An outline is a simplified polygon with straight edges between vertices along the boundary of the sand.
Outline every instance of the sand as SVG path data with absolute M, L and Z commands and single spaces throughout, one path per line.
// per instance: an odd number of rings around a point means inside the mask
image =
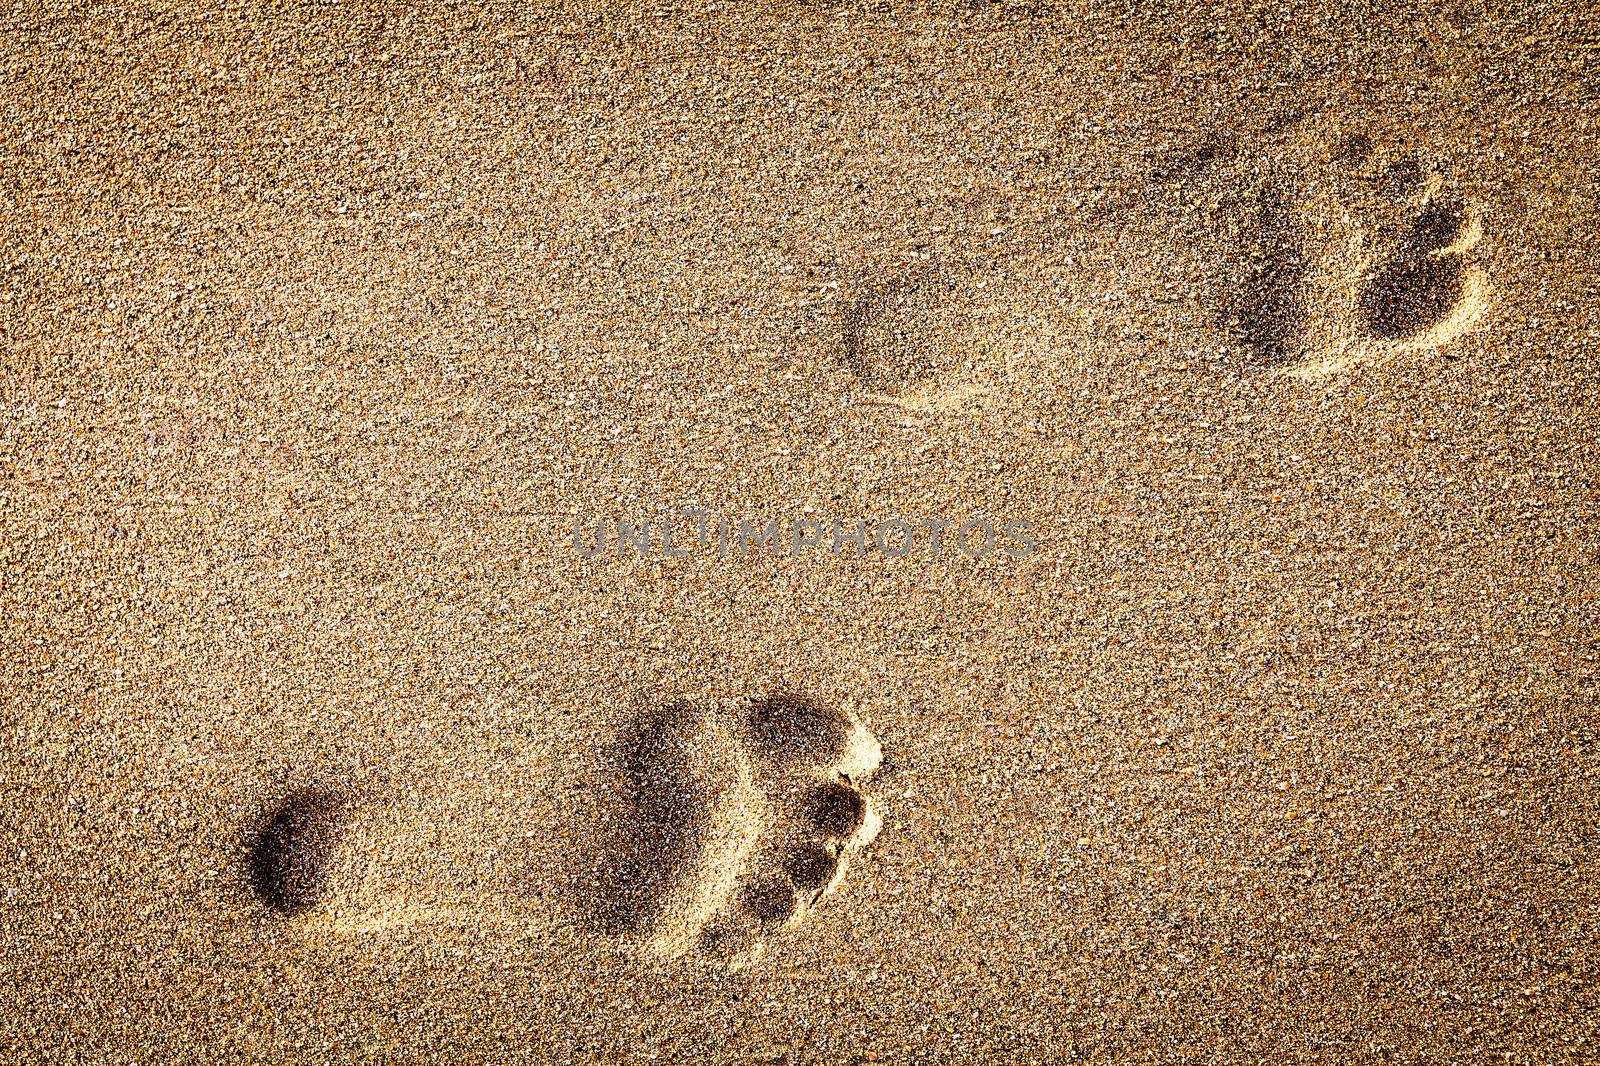
M 1597 75 L 1594 20 L 1578 6 L 829 5 L 606 8 L 338 5 L 17 6 L 0 26 L 0 646 L 1 1050 L 15 1061 L 1600 1061 L 1600 762 L 1596 720 Z M 673 555 L 584 554 L 572 531 L 590 520 L 673 523 Z M 738 522 L 796 521 L 811 550 L 741 546 Z M 853 551 L 854 523 L 913 523 L 913 546 Z

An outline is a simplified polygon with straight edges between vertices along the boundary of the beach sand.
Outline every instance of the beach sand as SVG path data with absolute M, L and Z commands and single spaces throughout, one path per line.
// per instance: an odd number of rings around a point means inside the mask
M 1597 61 L 1592 13 L 1537 6 L 822 4 L 532 9 L 467 4 L 12 8 L 0 36 L 0 336 L 1 956 L 7 1061 L 1291 1061 L 1600 1061 L 1600 751 L 1597 747 Z M 589 521 L 672 522 L 681 556 L 582 552 Z M 737 524 L 800 518 L 823 544 L 741 550 Z M 893 519 L 951 524 L 860 554 L 833 533 Z

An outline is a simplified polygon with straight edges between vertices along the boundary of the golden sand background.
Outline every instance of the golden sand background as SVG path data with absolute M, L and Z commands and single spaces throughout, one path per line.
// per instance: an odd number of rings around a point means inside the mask
M 472 4 L 11 8 L 1 38 L 0 567 L 4 1044 L 12 1060 L 709 1059 L 1207 1058 L 1592 1061 L 1597 1058 L 1596 450 L 1596 68 L 1593 15 L 1577 5 L 1180 5 L 1164 11 L 1048 4 L 941 7 L 728 5 L 540 10 Z M 645 957 L 575 922 L 561 871 L 589 843 L 599 756 L 637 709 L 688 697 L 717 708 L 782 688 L 860 715 L 885 752 L 870 790 L 884 828 L 825 901 L 741 970 Z M 1029 518 L 1041 549 L 1026 560 L 580 560 L 566 542 L 576 514 L 646 515 L 687 502 L 727 514 Z M 1411 165 L 1482 218 L 1477 317 L 1439 338 L 1364 346 L 1333 309 L 1362 279 L 1365 249 L 1417 208 L 1384 182 Z M 1262 188 L 1285 196 L 1329 297 L 1307 342 L 1333 373 L 1259 366 L 1220 322 Z M 340 897 L 302 919 L 268 914 L 246 889 L 239 855 L 249 825 L 291 789 L 344 789 L 372 810 Z M 851 372 L 837 338 L 853 300 L 905 288 L 916 294 L 892 324 L 933 366 L 909 391 Z

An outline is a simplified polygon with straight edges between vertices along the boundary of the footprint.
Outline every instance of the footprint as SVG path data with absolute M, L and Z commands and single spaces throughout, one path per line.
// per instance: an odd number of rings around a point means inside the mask
M 1256 363 L 1301 377 L 1316 377 L 1409 348 L 1443 345 L 1467 331 L 1486 306 L 1486 279 L 1472 252 L 1482 233 L 1481 221 L 1464 200 L 1445 193 L 1442 180 L 1409 155 L 1382 165 L 1370 159 L 1372 148 L 1363 138 L 1364 151 L 1334 153 L 1338 162 L 1366 167 L 1372 172 L 1358 181 L 1366 186 L 1339 191 L 1337 179 L 1321 192 L 1304 185 L 1296 196 L 1276 186 L 1261 194 L 1255 225 L 1242 253 L 1249 266 L 1222 307 L 1221 321 Z
M 582 905 L 591 923 L 653 955 L 671 958 L 692 955 L 735 967 L 755 958 L 769 937 L 801 918 L 838 884 L 851 855 L 875 837 L 880 820 L 858 786 L 875 771 L 882 756 L 875 738 L 852 716 L 788 694 L 753 700 L 737 714 L 719 715 L 681 704 L 642 716 L 623 739 L 614 771 L 617 793 Z
M 871 401 L 901 408 L 911 414 L 925 415 L 959 408 L 987 393 L 970 380 L 967 349 L 978 332 L 973 322 L 978 292 L 984 285 L 952 269 L 934 268 L 917 275 L 862 285 L 844 304 L 836 323 L 838 361 L 868 389 Z
M 778 694 L 724 712 L 681 701 L 640 713 L 612 745 L 596 785 L 566 825 L 534 841 L 517 826 L 522 858 L 537 856 L 534 873 L 564 864 L 574 875 L 563 884 L 587 926 L 655 956 L 673 958 L 693 954 L 736 967 L 755 957 L 769 937 L 804 914 L 838 884 L 850 856 L 876 835 L 879 819 L 858 786 L 877 769 L 881 756 L 877 741 L 851 713 Z M 377 795 L 311 788 L 294 790 L 276 802 L 247 832 L 241 876 L 267 917 L 295 919 L 304 929 L 339 935 L 365 936 L 450 921 L 535 924 L 546 919 L 516 901 L 515 883 L 491 856 L 503 851 L 460 831 L 482 826 L 452 805 L 457 789 L 407 788 Z
M 321 903 L 327 886 L 330 867 L 345 834 L 346 801 L 334 793 L 317 789 L 293 792 L 271 811 L 252 835 L 247 854 L 247 880 L 254 893 L 269 910 L 288 917 L 305 913 Z

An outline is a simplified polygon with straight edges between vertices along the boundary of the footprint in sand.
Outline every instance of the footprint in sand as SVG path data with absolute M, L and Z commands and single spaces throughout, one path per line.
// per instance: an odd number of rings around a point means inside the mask
M 858 787 L 878 769 L 878 741 L 851 714 L 782 694 L 753 701 L 735 713 L 717 714 L 683 701 L 642 713 L 617 740 L 582 809 L 573 811 L 570 825 L 548 836 L 556 852 L 546 857 L 570 870 L 567 895 L 587 925 L 661 957 L 696 955 L 736 966 L 754 957 L 771 934 L 796 920 L 837 884 L 851 855 L 875 836 L 879 819 Z M 446 850 L 472 864 L 488 847 L 453 847 L 452 814 L 413 798 L 354 797 L 331 789 L 305 788 L 289 792 L 250 826 L 243 851 L 243 879 L 266 912 L 342 935 L 373 934 L 443 919 L 534 921 L 511 885 L 486 868 L 481 879 L 461 881 L 462 870 L 444 867 Z
M 1246 268 L 1222 311 L 1221 320 L 1259 364 L 1301 377 L 1316 377 L 1401 350 L 1447 344 L 1469 329 L 1486 306 L 1487 283 L 1473 252 L 1482 234 L 1481 220 L 1467 202 L 1445 191 L 1442 180 L 1408 156 L 1365 178 L 1348 200 L 1335 193 L 1293 195 L 1278 186 L 1261 193 L 1243 252 Z
M 331 861 L 345 834 L 346 801 L 334 792 L 310 789 L 293 792 L 273 809 L 250 834 L 247 859 L 248 882 L 263 904 L 282 915 L 299 915 L 320 903 L 326 891 Z
M 579 905 L 593 926 L 633 943 L 647 953 L 667 957 L 693 955 L 736 966 L 756 956 L 770 935 L 797 921 L 838 883 L 852 854 L 875 837 L 879 820 L 859 787 L 878 767 L 881 752 L 875 738 L 850 713 L 827 709 L 795 696 L 779 695 L 753 701 L 736 715 L 722 716 L 683 702 L 644 714 L 619 742 L 613 769 L 615 789 L 578 893 Z
M 984 285 L 951 268 L 931 268 L 917 274 L 885 282 L 862 284 L 843 305 L 835 325 L 837 358 L 869 391 L 871 401 L 900 408 L 911 415 L 928 415 L 959 409 L 987 394 L 973 378 L 972 367 L 965 365 L 963 344 L 978 333 L 973 320 L 976 292 Z

